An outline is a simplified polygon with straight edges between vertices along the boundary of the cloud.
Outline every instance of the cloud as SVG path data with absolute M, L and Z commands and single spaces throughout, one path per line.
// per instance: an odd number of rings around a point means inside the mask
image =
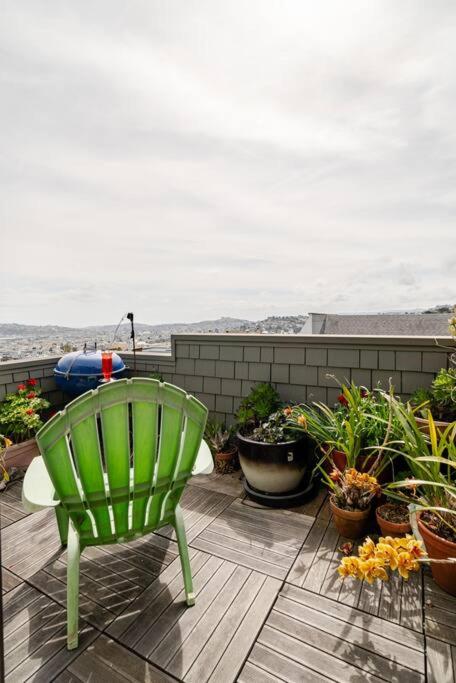
M 307 4 L 297 1 L 176 2 L 98 0 L 90 5 L 40 0 L 18 3 L 7 0 L 1 26 L 3 104 L 0 113 L 3 138 L 0 174 L 3 212 L 0 246 L 3 257 L 0 318 L 6 320 L 84 324 L 116 321 L 127 307 L 146 322 L 199 319 L 224 315 L 259 317 L 274 313 L 302 313 L 309 310 L 360 311 L 425 306 L 456 300 L 453 270 L 456 254 L 456 142 L 454 130 L 456 42 L 456 6 L 450 0 L 431 5 L 392 1 Z

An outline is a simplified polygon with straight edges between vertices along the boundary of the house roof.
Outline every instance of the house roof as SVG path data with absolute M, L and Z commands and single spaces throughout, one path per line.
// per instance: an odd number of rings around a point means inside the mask
M 370 335 L 445 336 L 449 334 L 448 327 L 449 313 L 443 314 L 383 314 L 361 315 L 313 314 L 316 318 L 322 316 L 320 330 L 317 329 L 318 323 L 312 331 L 317 334 L 352 335 Z

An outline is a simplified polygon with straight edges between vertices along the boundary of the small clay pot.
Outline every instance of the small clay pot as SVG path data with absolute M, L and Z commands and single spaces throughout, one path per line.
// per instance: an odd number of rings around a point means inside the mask
M 335 525 L 341 536 L 354 540 L 364 536 L 368 527 L 370 514 L 371 510 L 371 506 L 365 510 L 350 511 L 339 508 L 334 502 L 334 497 L 330 496 L 330 507 L 332 512 Z
M 437 559 L 456 558 L 456 544 L 440 537 L 431 531 L 421 519 L 419 514 L 417 515 L 418 529 L 423 539 L 428 556 L 432 559 Z M 430 566 L 433 578 L 436 584 L 451 595 L 456 596 L 456 563 L 435 563 L 431 562 Z
M 382 536 L 399 537 L 412 532 L 411 526 L 409 521 L 404 523 L 396 523 L 386 519 L 381 516 L 381 512 L 388 508 L 392 508 L 396 506 L 390 503 L 386 503 L 378 507 L 375 512 L 377 524 L 380 528 Z
M 216 472 L 223 474 L 230 473 L 235 470 L 235 464 L 234 462 L 237 451 L 238 450 L 234 447 L 227 451 L 219 452 L 215 453 L 214 460 L 215 468 Z

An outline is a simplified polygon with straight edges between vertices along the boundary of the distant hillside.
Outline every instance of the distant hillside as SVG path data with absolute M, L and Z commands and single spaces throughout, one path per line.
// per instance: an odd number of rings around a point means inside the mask
M 208 320 L 191 323 L 166 323 L 155 325 L 151 325 L 143 323 L 135 323 L 135 329 L 137 333 L 148 333 L 152 336 L 168 337 L 172 334 L 185 333 L 204 333 L 211 332 L 218 333 L 242 331 L 261 332 L 265 331 L 274 332 L 282 329 L 299 331 L 308 316 L 289 316 L 279 317 L 273 316 L 261 321 L 252 321 L 245 319 L 223 317 L 213 320 Z M 37 326 L 14 323 L 0 323 L 0 337 L 13 337 L 34 338 L 80 334 L 85 333 L 92 338 L 98 335 L 114 335 L 117 325 L 107 325 L 80 327 L 67 327 L 52 325 Z M 124 338 L 130 331 L 130 323 L 123 323 L 118 330 L 117 338 Z

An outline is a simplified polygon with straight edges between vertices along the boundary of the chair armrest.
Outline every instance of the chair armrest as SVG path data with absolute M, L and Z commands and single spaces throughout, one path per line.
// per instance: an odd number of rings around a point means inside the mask
M 206 442 L 202 440 L 200 448 L 192 471 L 193 476 L 200 474 L 209 474 L 214 470 L 214 465 L 212 455 L 208 446 Z
M 40 456 L 33 459 L 26 472 L 22 489 L 22 502 L 24 507 L 27 512 L 35 512 L 50 507 L 56 507 L 60 502 L 55 495 L 55 490 L 46 468 L 43 458 Z

